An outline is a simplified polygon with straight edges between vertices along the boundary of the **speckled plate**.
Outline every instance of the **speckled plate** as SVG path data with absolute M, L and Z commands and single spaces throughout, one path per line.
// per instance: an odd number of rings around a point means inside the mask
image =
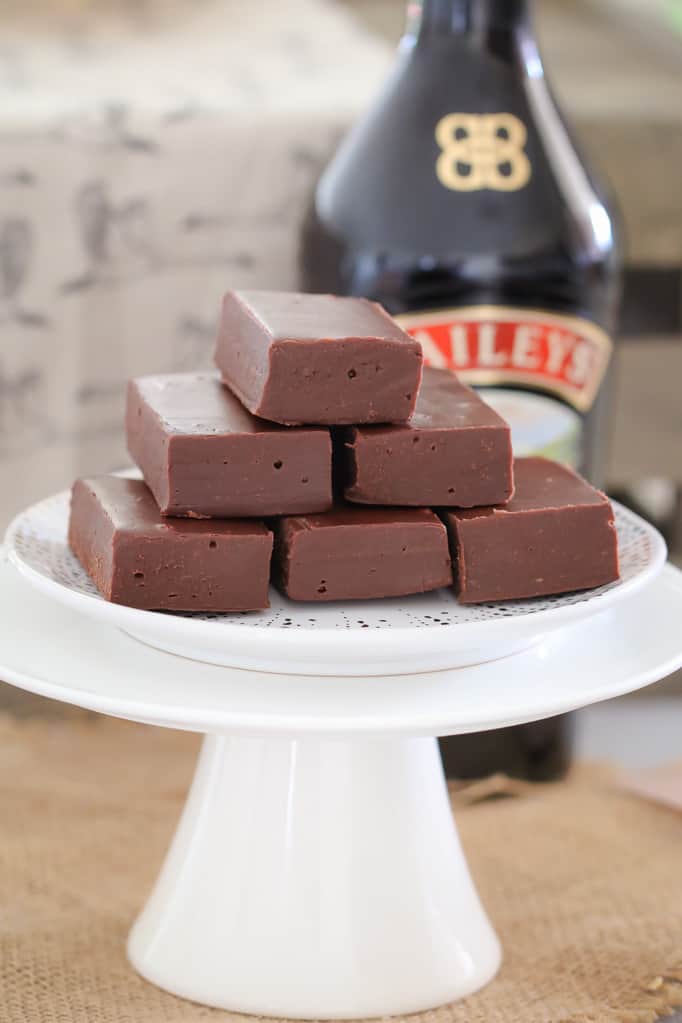
M 658 575 L 667 557 L 664 541 L 658 532 L 636 515 L 614 502 L 621 560 L 621 581 L 601 588 L 554 597 L 465 606 L 458 603 L 452 591 L 443 589 L 408 598 L 342 603 L 293 603 L 272 589 L 269 611 L 225 614 L 189 614 L 142 611 L 104 601 L 67 545 L 69 493 L 65 491 L 39 502 L 20 514 L 10 526 L 5 540 L 11 561 L 33 585 L 48 595 L 94 619 L 112 624 L 139 640 L 164 651 L 211 663 L 264 671 L 325 675 L 384 675 L 452 668 L 490 661 L 526 649 L 548 633 L 576 621 L 607 612 L 616 603 L 639 590 Z

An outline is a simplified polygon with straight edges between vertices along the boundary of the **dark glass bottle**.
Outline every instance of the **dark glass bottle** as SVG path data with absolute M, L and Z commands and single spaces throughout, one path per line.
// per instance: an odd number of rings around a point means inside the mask
M 303 228 L 301 251 L 302 288 L 365 296 L 378 300 L 422 342 L 427 362 L 453 367 L 465 381 L 485 387 L 485 396 L 512 424 L 516 453 L 542 452 L 574 465 L 599 484 L 603 466 L 610 338 L 618 297 L 618 261 L 614 222 L 603 193 L 578 153 L 544 75 L 526 0 L 426 0 L 408 5 L 408 25 L 394 69 L 381 95 L 345 140 L 320 181 Z M 470 776 L 501 770 L 537 778 L 558 776 L 570 757 L 570 724 L 564 717 L 475 739 L 444 739 L 442 747 L 448 774 Z

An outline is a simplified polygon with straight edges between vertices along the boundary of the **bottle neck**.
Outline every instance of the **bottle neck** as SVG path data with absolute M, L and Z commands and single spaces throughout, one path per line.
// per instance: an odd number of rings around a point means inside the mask
M 413 43 L 436 37 L 453 36 L 463 36 L 485 40 L 490 34 L 514 36 L 518 31 L 529 28 L 530 23 L 529 0 L 410 0 L 408 6 L 406 38 Z

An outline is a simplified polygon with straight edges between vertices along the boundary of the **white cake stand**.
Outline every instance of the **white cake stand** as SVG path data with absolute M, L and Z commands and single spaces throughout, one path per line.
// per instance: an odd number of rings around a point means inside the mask
M 480 656 L 499 656 L 498 616 L 458 622 L 458 607 L 445 593 L 369 611 L 279 604 L 256 625 L 158 615 L 170 633 L 198 627 L 197 656 L 206 656 L 205 631 L 212 629 L 225 659 L 233 629 L 250 629 L 253 669 L 217 666 L 161 652 L 122 632 L 114 609 L 91 593 L 64 545 L 63 507 L 47 531 L 41 507 L 21 517 L 8 533 L 8 553 L 0 557 L 0 677 L 43 695 L 132 720 L 207 733 L 192 789 L 160 877 L 129 938 L 129 958 L 142 976 L 179 995 L 214 1006 L 260 1015 L 302 1018 L 351 1018 L 415 1012 L 465 996 L 485 984 L 500 966 L 500 947 L 471 881 L 455 831 L 434 736 L 483 730 L 542 718 L 636 689 L 666 675 L 682 664 L 682 575 L 669 566 L 660 571 L 664 548 L 656 532 L 628 513 L 618 512 L 625 583 L 564 605 L 591 610 L 552 627 L 562 602 L 498 606 L 505 620 L 537 616 L 535 641 L 525 651 L 504 659 L 438 671 L 414 672 L 416 657 L 429 661 L 430 642 L 442 657 L 447 634 L 453 662 L 460 660 L 459 627 L 470 652 L 472 626 Z M 377 675 L 377 664 L 395 657 L 392 646 L 405 648 L 411 631 L 414 649 L 407 674 Z M 296 674 L 265 672 L 284 635 L 298 637 L 290 649 Z M 327 666 L 326 676 L 300 673 L 311 662 Z M 236 654 L 241 660 L 247 648 L 241 636 Z M 354 675 L 346 674 L 345 650 Z

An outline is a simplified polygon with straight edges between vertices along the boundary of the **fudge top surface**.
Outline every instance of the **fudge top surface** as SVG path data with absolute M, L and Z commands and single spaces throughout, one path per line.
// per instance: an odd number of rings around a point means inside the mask
M 540 457 L 523 457 L 514 460 L 514 495 L 507 504 L 500 506 L 455 510 L 449 513 L 459 518 L 473 518 L 492 515 L 503 516 L 515 513 L 558 510 L 575 507 L 600 506 L 610 507 L 608 498 L 571 469 L 556 462 Z
M 281 432 L 289 428 L 261 419 L 251 414 L 221 381 L 219 372 L 201 372 L 147 376 L 134 379 L 131 384 L 157 416 L 167 432 L 198 437 L 228 434 L 251 434 Z M 296 427 L 297 430 L 328 432 L 325 427 Z
M 272 341 L 294 340 L 307 342 L 330 340 L 380 340 L 403 343 L 414 349 L 419 344 L 396 324 L 379 304 L 360 297 L 340 297 L 332 295 L 304 294 L 285 292 L 240 290 L 227 293 L 226 299 L 234 300 L 243 311 L 260 325 Z
M 261 521 L 246 519 L 207 519 L 163 518 L 151 493 L 143 481 L 114 476 L 103 475 L 79 480 L 74 485 L 74 495 L 79 488 L 91 493 L 116 530 L 143 535 L 180 535 L 213 534 L 251 536 L 265 536 L 270 532 Z
M 507 422 L 471 388 L 461 382 L 451 370 L 424 367 L 421 385 L 418 393 L 414 412 L 407 423 L 396 425 L 359 426 L 353 429 L 360 431 L 368 430 L 370 434 L 415 429 L 443 429 L 490 428 L 509 430 Z
M 503 418 L 484 401 L 479 394 L 458 380 L 451 370 L 426 367 L 423 372 L 422 384 L 418 393 L 414 414 L 406 425 L 417 427 L 466 428 L 491 427 L 509 429 L 508 425 Z
M 349 506 L 339 503 L 331 511 L 323 513 L 291 516 L 284 517 L 283 522 L 304 530 L 313 530 L 336 527 L 406 526 L 419 525 L 441 525 L 440 520 L 430 509 L 421 508 L 379 507 L 360 505 Z

